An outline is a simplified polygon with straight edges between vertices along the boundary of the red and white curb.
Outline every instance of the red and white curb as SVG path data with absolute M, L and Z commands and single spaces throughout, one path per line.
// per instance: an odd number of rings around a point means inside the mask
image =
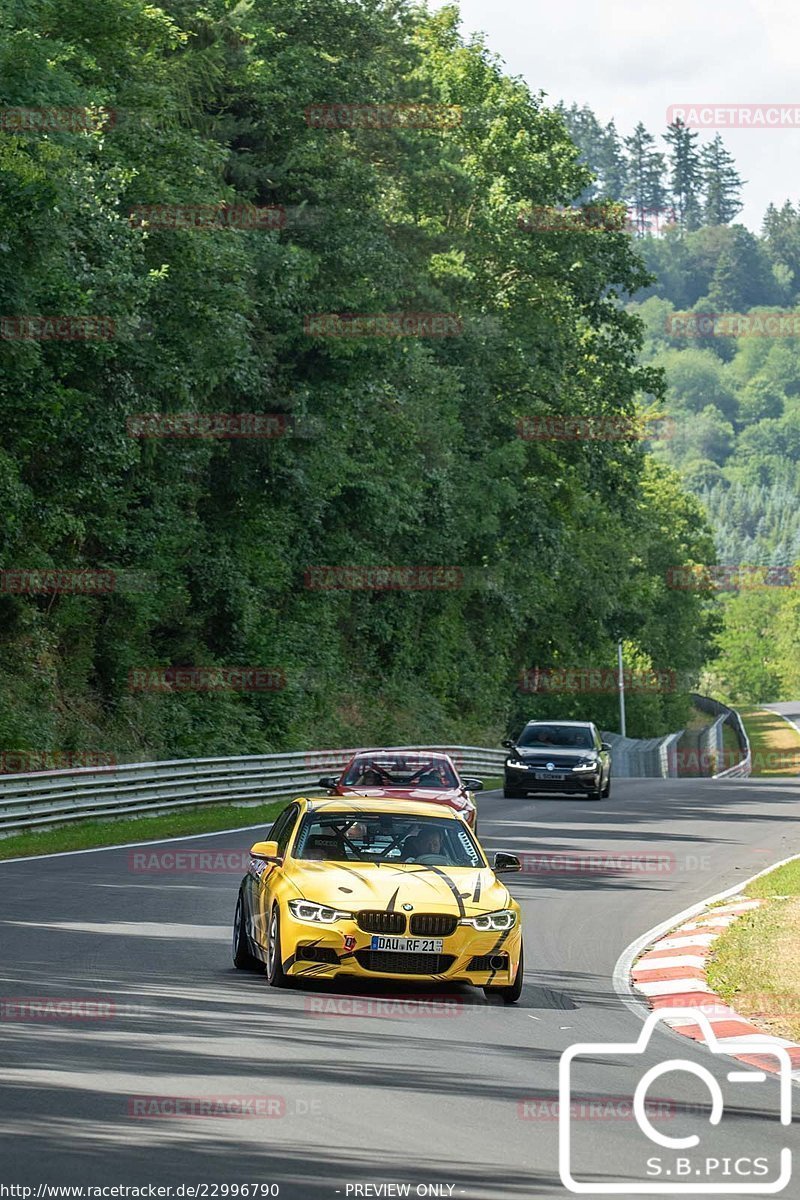
M 664 1022 L 676 1033 L 699 1042 L 707 1042 L 704 1022 L 693 1021 L 685 1012 L 693 1009 L 707 1019 L 718 1050 L 731 1049 L 731 1057 L 763 1071 L 779 1074 L 780 1066 L 774 1055 L 742 1054 L 740 1040 L 745 1037 L 757 1049 L 758 1045 L 781 1046 L 787 1051 L 791 1062 L 793 1079 L 800 1081 L 800 1044 L 767 1034 L 739 1014 L 710 989 L 706 975 L 706 962 L 715 941 L 740 916 L 759 907 L 763 901 L 735 896 L 729 903 L 705 911 L 662 934 L 632 966 L 631 975 L 634 990 L 643 996 L 651 1009 L 662 1014 Z M 681 1015 L 672 1018 L 668 1015 L 669 1009 L 681 1009 Z

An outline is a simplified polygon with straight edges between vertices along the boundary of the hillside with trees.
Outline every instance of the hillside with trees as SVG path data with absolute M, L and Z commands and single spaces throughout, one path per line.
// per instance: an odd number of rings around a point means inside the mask
M 620 137 L 613 123 L 602 127 L 588 108 L 563 110 L 570 130 L 597 179 L 583 194 L 588 203 L 609 197 L 627 204 L 637 247 L 654 280 L 630 299 L 627 310 L 643 319 L 646 332 L 641 362 L 663 370 L 666 379 L 665 410 L 671 419 L 659 425 L 663 435 L 652 447 L 659 460 L 675 468 L 702 504 L 712 524 L 719 566 L 795 567 L 800 561 L 800 209 L 788 201 L 768 208 L 759 237 L 733 222 L 741 207 L 741 179 L 719 135 L 701 145 L 698 134 L 676 123 L 662 134 L 663 150 L 641 124 L 630 137 Z M 717 644 L 720 654 L 705 683 L 733 702 L 794 698 L 800 693 L 800 615 L 797 598 L 798 575 L 771 575 L 774 580 L 794 580 L 794 586 L 753 587 L 759 576 L 751 573 L 738 592 L 725 586 L 721 594 L 724 622 Z M 761 313 L 761 335 L 720 336 L 718 331 L 687 337 L 688 324 L 675 314 L 750 314 L 753 330 Z M 787 336 L 771 336 L 769 320 L 776 310 L 791 317 Z
M 529 414 L 633 415 L 639 397 L 660 387 L 648 366 L 637 366 L 641 328 L 621 302 L 648 283 L 628 234 L 545 241 L 521 234 L 516 219 L 524 206 L 568 204 L 590 184 L 561 116 L 504 71 L 480 40 L 462 40 L 454 8 L 428 16 L 413 6 L 380 0 L 267 0 L 246 4 L 89 0 L 68 12 L 42 0 L 9 0 L 0 14 L 0 74 L 4 106 L 90 109 L 98 119 L 77 130 L 7 129 L 0 143 L 0 301 L 6 321 L 33 314 L 101 314 L 113 323 L 114 337 L 84 341 L 1 339 L 0 555 L 4 571 L 107 569 L 117 582 L 106 595 L 0 593 L 0 746 L 103 750 L 124 756 L 210 754 L 455 737 L 491 740 L 544 699 L 519 692 L 519 672 L 532 666 L 613 666 L 616 636 L 625 637 L 631 663 L 695 679 L 704 657 L 710 620 L 708 598 L 667 588 L 666 566 L 712 553 L 700 507 L 636 441 L 550 442 L 520 438 L 517 424 Z M 290 433 L 269 439 L 135 437 L 130 422 L 152 413 L 282 413 Z M 260 666 L 282 672 L 285 687 L 259 693 L 132 690 L 131 671 L 191 666 Z M 458 566 L 464 584 L 448 590 L 315 589 L 305 585 L 314 566 Z M 308 331 L 313 313 L 456 313 L 460 337 L 320 337 Z M 320 124 L 306 110 L 331 103 L 457 106 L 464 118 L 438 127 Z M 166 227 L 141 218 L 141 205 L 282 206 L 287 219 L 270 228 Z M 657 733 L 682 721 L 686 698 L 676 693 L 631 697 L 631 732 Z M 607 724 L 616 719 L 614 696 L 571 696 L 564 701 Z

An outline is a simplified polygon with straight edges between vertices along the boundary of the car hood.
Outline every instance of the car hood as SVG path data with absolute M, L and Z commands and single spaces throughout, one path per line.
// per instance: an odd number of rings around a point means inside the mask
M 429 866 L 422 864 L 384 864 L 366 863 L 340 864 L 312 861 L 292 860 L 289 870 L 290 879 L 306 899 L 354 911 L 364 908 L 387 910 L 402 910 L 404 904 L 411 904 L 414 912 L 462 912 L 468 915 L 507 907 L 512 903 L 507 889 L 488 868 Z
M 552 761 L 554 765 L 567 765 L 572 766 L 589 756 L 595 754 L 593 750 L 555 747 L 546 748 L 536 747 L 519 747 L 509 752 L 509 757 L 528 763 L 540 763 L 545 764 Z
M 393 798 L 442 804 L 446 804 L 456 808 L 465 807 L 465 794 L 459 789 L 431 788 L 373 787 L 359 787 L 347 785 L 339 785 L 336 789 L 338 793 L 344 795 L 352 794 L 361 795 L 373 798 Z

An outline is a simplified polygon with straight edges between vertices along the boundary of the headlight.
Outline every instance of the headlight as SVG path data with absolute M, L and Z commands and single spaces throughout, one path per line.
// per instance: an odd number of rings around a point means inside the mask
M 572 769 L 575 771 L 596 771 L 599 767 L 600 763 L 596 760 L 589 760 L 578 764 Z
M 290 900 L 288 906 L 293 916 L 300 921 L 311 923 L 331 924 L 343 919 L 352 919 L 352 913 L 344 911 L 306 900 Z
M 481 915 L 473 918 L 462 918 L 459 924 L 471 926 L 480 931 L 502 931 L 511 929 L 516 924 L 517 914 L 512 910 L 500 910 L 495 912 Z
M 517 768 L 515 769 L 523 768 L 527 765 L 523 762 L 518 760 L 511 759 L 507 759 L 505 765 L 510 768 Z

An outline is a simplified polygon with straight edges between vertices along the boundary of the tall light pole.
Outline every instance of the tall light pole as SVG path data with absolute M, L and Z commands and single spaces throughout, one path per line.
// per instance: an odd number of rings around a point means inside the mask
M 618 662 L 618 685 L 620 718 L 621 734 L 625 738 L 626 732 L 625 697 L 623 667 L 622 640 L 620 637 L 617 642 Z

